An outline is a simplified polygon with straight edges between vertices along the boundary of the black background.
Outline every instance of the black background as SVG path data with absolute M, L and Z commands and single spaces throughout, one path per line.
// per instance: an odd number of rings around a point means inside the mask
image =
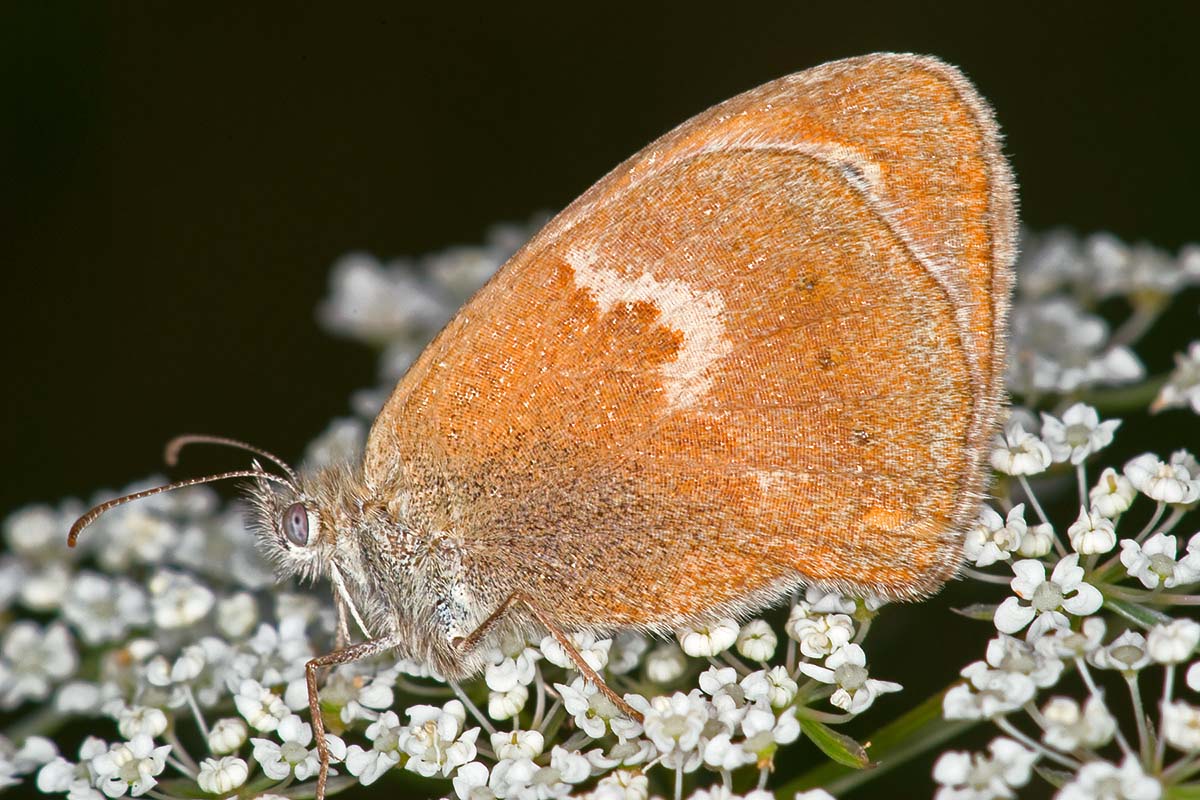
M 0 11 L 0 256 L 3 260 L 4 458 L 1 510 L 121 485 L 160 469 L 161 444 L 176 433 L 199 430 L 244 438 L 294 460 L 331 417 L 346 412 L 349 393 L 374 382 L 374 354 L 321 332 L 313 316 L 332 262 L 347 250 L 364 249 L 388 257 L 480 241 L 487 225 L 561 207 L 623 158 L 688 116 L 757 83 L 832 59 L 879 50 L 929 52 L 961 66 L 995 106 L 1021 186 L 1023 219 L 1034 228 L 1062 225 L 1151 241 L 1171 249 L 1197 237 L 1199 13 L 1183 1 L 1116 13 L 1090 3 L 816 3 L 447 5 L 445 12 L 393 3 L 308 5 L 193 3 L 78 5 L 25 2 Z M 912 680 L 920 662 L 881 677 Z M 235 466 L 241 459 L 218 452 L 210 466 Z M 931 678 L 940 686 L 954 674 L 952 667 Z
M 2 509 L 123 484 L 160 468 L 160 444 L 176 433 L 195 430 L 242 437 L 293 459 L 330 418 L 346 411 L 349 392 L 372 383 L 374 358 L 365 348 L 324 335 L 313 316 L 335 257 L 360 248 L 388 257 L 479 241 L 489 224 L 563 206 L 621 159 L 696 111 L 765 80 L 835 58 L 879 50 L 929 52 L 962 66 L 996 108 L 1020 182 L 1024 221 L 1037 228 L 1063 224 L 1176 247 L 1197 237 L 1199 60 L 1194 47 L 1200 24 L 1194 3 L 1162 3 L 1153 11 L 1109 13 L 1090 3 L 1005 4 L 1003 14 L 959 3 L 721 4 L 552 4 L 537 8 L 451 6 L 446 12 L 404 10 L 394 3 L 325 5 L 122 4 L 121 9 L 29 2 L 10 7 L 1 21 L 0 256 L 3 262 L 4 399 Z

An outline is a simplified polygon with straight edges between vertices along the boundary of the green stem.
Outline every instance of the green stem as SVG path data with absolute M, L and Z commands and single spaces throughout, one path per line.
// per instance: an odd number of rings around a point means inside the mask
M 1144 410 L 1157 396 L 1169 377 L 1169 372 L 1145 380 L 1132 386 L 1115 389 L 1091 390 L 1080 395 L 1081 400 L 1095 407 L 1104 415 L 1111 416 L 1116 413 L 1133 410 Z
M 865 740 L 870 742 L 870 755 L 876 766 L 872 769 L 855 770 L 830 761 L 794 778 L 775 790 L 776 797 L 789 798 L 801 791 L 820 787 L 837 796 L 910 760 L 965 732 L 982 720 L 946 720 L 942 718 L 942 707 L 945 694 L 952 687 L 948 686 L 902 716 L 874 732 Z

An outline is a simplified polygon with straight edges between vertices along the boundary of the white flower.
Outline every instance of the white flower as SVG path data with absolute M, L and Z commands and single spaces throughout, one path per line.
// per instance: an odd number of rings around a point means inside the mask
M 786 668 L 781 665 L 770 668 L 756 671 L 742 679 L 741 686 L 748 701 L 753 702 L 763 700 L 776 709 L 788 706 L 795 698 L 798 691 L 798 684 L 790 676 Z
M 645 662 L 646 677 L 652 682 L 660 685 L 671 683 L 682 676 L 687 667 L 687 661 L 683 652 L 674 643 L 664 643 L 650 651 L 646 657 Z
M 156 655 L 147 663 L 145 673 L 146 680 L 152 685 L 159 687 L 168 687 L 174 684 L 188 683 L 196 679 L 202 672 L 206 664 L 207 656 L 204 645 L 190 645 L 183 648 L 179 657 L 173 662 L 169 662 L 163 655 Z
M 19 588 L 21 602 L 27 607 L 36 611 L 49 612 L 58 609 L 63 601 L 71 582 L 72 572 L 64 562 L 46 564 L 34 569 L 24 569 L 17 573 L 22 583 Z
M 695 657 L 708 657 L 715 656 L 732 646 L 736 642 L 739 630 L 737 623 L 731 619 L 724 619 L 715 622 L 678 630 L 677 635 L 681 648 L 687 655 Z
M 1046 688 L 1056 683 L 1063 672 L 1063 664 L 1048 647 L 1034 646 L 1027 642 L 1005 634 L 1001 634 L 989 642 L 986 651 L 986 662 L 991 669 L 1028 676 L 1037 688 Z
M 556 745 L 551 752 L 550 769 L 557 771 L 562 781 L 573 784 L 582 782 L 590 776 L 591 768 L 586 758 L 576 751 L 570 751 Z M 538 775 L 535 779 L 539 778 L 544 776 Z
M 1044 563 L 1036 560 L 1021 560 L 1011 565 L 1016 576 L 1010 585 L 1018 597 L 1010 597 L 1003 601 L 995 613 L 995 627 L 1003 633 L 1015 633 L 1032 622 L 1027 638 L 1034 640 L 1052 628 L 1068 626 L 1068 620 L 1062 611 L 1079 616 L 1086 616 L 1098 610 L 1103 602 L 1102 594 L 1095 587 L 1083 581 L 1084 571 L 1078 564 L 1078 554 L 1073 552 L 1059 561 L 1049 580 L 1046 579 Z M 1028 601 L 1028 605 L 1022 604 L 1018 598 Z
M 103 795 L 92 786 L 93 780 L 96 776 L 92 763 L 93 759 L 108 752 L 109 747 L 103 740 L 88 736 L 79 748 L 79 763 L 74 764 L 61 757 L 54 758 L 45 764 L 39 772 L 36 779 L 37 788 L 43 793 L 68 793 L 68 800 L 102 800 Z
M 528 700 L 529 692 L 526 686 L 521 684 L 516 684 L 506 691 L 489 691 L 487 711 L 489 717 L 496 720 L 506 720 L 514 717 L 522 711 Z
M 103 703 L 112 699 L 102 694 L 102 686 L 84 681 L 69 681 L 61 686 L 56 693 L 53 702 L 55 710 L 63 714 L 90 715 L 100 712 Z M 118 691 L 115 684 L 106 684 L 104 688 L 106 692 L 114 693 Z
M 14 709 L 26 699 L 42 700 L 48 696 L 52 686 L 75 674 L 78 663 L 74 642 L 65 625 L 55 622 L 44 628 L 28 620 L 18 620 L 7 627 L 0 645 L 0 709 Z
M 807 586 L 805 592 L 804 602 L 809 608 L 812 613 L 830 613 L 853 614 L 856 610 L 856 602 L 837 591 L 814 586 Z M 872 606 L 872 610 L 878 606 Z
M 1043 738 L 1047 745 L 1069 753 L 1080 747 L 1091 749 L 1099 748 L 1111 740 L 1116 728 L 1115 721 L 1102 702 L 1094 695 L 1089 697 L 1082 710 L 1074 699 L 1060 696 L 1053 697 L 1042 709 L 1045 726 Z
M 649 648 L 649 641 L 646 636 L 634 630 L 627 629 L 617 634 L 614 640 L 608 665 L 608 673 L 616 675 L 628 674 L 641 665 L 643 656 Z
M 738 686 L 738 677 L 737 670 L 732 667 L 723 667 L 711 666 L 698 676 L 698 684 L 701 690 L 710 697 L 714 697 L 723 692 L 728 692 L 730 688 Z
M 39 504 L 24 507 L 12 512 L 4 521 L 4 534 L 10 551 L 29 561 L 38 562 L 61 560 L 64 534 L 81 510 L 77 508 L 56 509 L 46 505 Z
M 196 779 L 197 783 L 202 791 L 212 794 L 228 794 L 245 783 L 249 773 L 248 765 L 243 759 L 231 756 L 226 756 L 218 759 L 209 758 L 202 761 Z
M 1188 505 L 1200 499 L 1200 480 L 1195 479 L 1182 463 L 1164 463 L 1151 453 L 1147 453 L 1130 460 L 1124 467 L 1124 473 L 1136 489 L 1152 499 L 1162 503 Z
M 1080 554 L 1091 555 L 1108 552 L 1116 546 L 1117 537 L 1113 521 L 1097 512 L 1081 507 L 1079 517 L 1068 529 L 1068 537 L 1074 550 Z
M 836 798 L 823 789 L 814 789 L 802 792 L 796 794 L 794 800 L 836 800 Z
M 1162 710 L 1162 724 L 1163 736 L 1170 745 L 1184 752 L 1200 752 L 1200 709 L 1183 701 L 1163 703 Z
M 1107 467 L 1102 472 L 1096 484 L 1089 492 L 1089 502 L 1095 511 L 1110 519 L 1115 518 L 1129 509 L 1136 495 L 1137 491 L 1133 484 L 1125 475 L 1118 473 L 1111 467 Z
M 372 720 L 378 718 L 380 712 L 393 704 L 394 694 L 389 680 L 363 675 L 361 666 L 351 664 L 339 668 L 332 673 L 321 690 L 320 698 L 323 706 L 338 709 L 338 715 L 343 724 L 348 725 L 357 719 Z M 305 700 L 307 700 L 307 690 L 305 686 Z
M 838 613 L 818 613 L 801 616 L 796 610 L 802 609 L 802 604 L 798 604 L 794 607 L 786 629 L 791 637 L 799 643 L 802 654 L 811 659 L 824 658 L 849 643 L 855 632 L 853 620 L 849 615 Z
M 540 767 L 528 758 L 498 761 L 488 783 L 497 796 L 509 798 L 528 798 L 535 800 L 546 798 L 565 798 L 572 792 L 571 785 L 586 780 L 590 775 L 590 765 L 586 758 L 578 753 L 556 747 L 552 749 L 549 766 Z
M 346 749 L 345 765 L 348 772 L 358 778 L 363 785 L 369 785 L 399 763 L 404 754 L 403 749 L 405 741 L 409 733 L 408 727 L 400 724 L 398 716 L 391 710 L 384 712 L 366 728 L 365 734 L 372 743 L 371 750 L 364 750 L 360 745 L 351 745 Z
M 288 614 L 287 609 L 303 608 L 296 602 L 278 609 L 280 620 L 277 627 L 261 623 L 251 638 L 242 643 L 243 649 L 256 656 L 257 660 L 247 659 L 250 671 L 242 673 L 244 677 L 253 678 L 265 685 L 274 685 L 304 680 L 304 664 L 312 656 L 312 648 L 305 633 L 307 619 L 300 613 Z
M 534 681 L 536 669 L 536 660 L 540 657 L 540 653 L 532 648 L 524 648 L 514 657 L 503 657 L 499 662 L 488 664 L 485 668 L 485 683 L 492 691 L 501 692 L 508 692 L 518 685 L 527 686 Z M 559 646 L 557 652 L 563 652 Z
M 490 738 L 491 745 L 497 759 L 537 758 L 544 751 L 544 739 L 543 734 L 536 730 L 519 730 L 507 732 L 502 731 L 492 734 Z
M 1180 561 L 1189 572 L 1200 576 L 1200 532 L 1195 533 L 1197 534 L 1192 535 L 1187 544 L 1187 554 Z
M 411 706 L 407 711 L 410 734 L 403 744 L 404 750 L 410 757 L 404 768 L 427 777 L 439 774 L 447 778 L 456 768 L 473 760 L 477 753 L 475 743 L 480 731 L 478 727 L 464 731 L 465 709 L 459 700 L 450 700 L 441 708 L 428 705 Z
M 533 776 L 540 768 L 530 759 L 501 760 L 493 767 L 487 784 L 495 797 L 521 799 L 531 796 L 535 800 L 541 800 L 542 793 L 530 791 Z
M 73 578 L 62 600 L 62 615 L 89 645 L 122 639 L 131 627 L 140 627 L 151 621 L 146 595 L 138 585 L 124 578 L 111 578 L 92 572 L 81 572 Z
M 1041 523 L 1028 528 L 1022 539 L 1017 552 L 1027 558 L 1040 558 L 1048 554 L 1053 548 L 1055 537 L 1054 528 L 1047 523 Z
M 705 764 L 714 769 L 725 771 L 732 771 L 756 762 L 756 756 L 742 747 L 741 743 L 733 741 L 731 732 L 720 732 L 710 739 L 702 743 L 701 748 Z
M 594 635 L 583 632 L 569 634 L 572 643 L 587 664 L 598 672 L 606 667 L 612 642 L 611 638 L 596 639 Z M 568 669 L 577 669 L 575 664 L 558 641 L 552 636 L 547 636 L 541 640 L 540 649 L 546 660 L 557 666 Z
M 584 755 L 592 766 L 593 774 L 624 766 L 635 766 L 647 763 L 658 755 L 654 745 L 647 739 L 639 737 L 631 740 L 619 741 L 611 747 L 607 753 L 598 747 L 588 751 Z
M 279 723 L 276 732 L 283 744 L 278 744 L 268 739 L 252 738 L 253 757 L 260 765 L 265 775 L 274 780 L 283 780 L 292 774 L 301 782 L 319 773 L 320 760 L 317 749 L 308 747 L 313 740 L 312 727 L 298 716 L 290 715 Z M 332 761 L 342 761 L 346 754 L 346 746 L 340 737 L 326 732 L 325 737 Z M 331 768 L 329 774 L 336 775 L 336 771 Z
M 600 779 L 591 794 L 587 795 L 588 800 L 649 800 L 648 777 L 644 774 L 627 770 L 616 770 Z
M 1194 413 L 1200 414 L 1200 341 L 1192 341 L 1189 346 L 1187 353 L 1175 353 L 1176 366 L 1151 407 L 1152 412 L 1168 408 L 1190 406 Z
M 800 626 L 807 625 L 809 620 L 817 614 L 807 602 L 801 600 L 794 603 L 791 607 L 789 613 L 789 617 L 784 627 L 785 633 L 794 640 L 799 641 L 800 637 L 799 630 Z
M 1171 623 L 1155 625 L 1146 636 L 1146 651 L 1151 659 L 1160 664 L 1179 664 L 1187 660 L 1200 644 L 1200 624 L 1190 619 L 1175 619 Z
M 1094 761 L 1084 764 L 1077 772 L 1074 780 L 1063 787 L 1056 796 L 1054 800 L 1158 800 L 1162 795 L 1162 787 L 1158 781 L 1144 772 L 1136 757 L 1131 754 L 1127 756 L 1120 767 L 1104 761 Z
M 168 729 L 168 720 L 166 714 L 158 708 L 139 706 L 128 706 L 121 710 L 118 716 L 118 730 L 123 737 L 130 739 L 139 734 L 147 735 L 153 738 L 159 736 Z
M 777 635 L 768 623 L 760 619 L 755 619 L 744 625 L 738 635 L 736 643 L 737 650 L 743 657 L 756 662 L 765 662 L 771 659 L 777 646 Z
M 18 750 L 6 736 L 0 734 L 0 792 L 7 788 L 21 783 L 21 776 L 29 773 L 58 758 L 58 749 L 51 740 L 40 736 L 28 736 Z
M 793 742 L 800 736 L 800 727 L 795 715 L 795 708 L 786 708 L 777 715 L 770 707 L 763 704 L 757 704 L 749 708 L 741 724 L 742 733 L 745 739 L 741 746 L 747 751 L 756 755 L 756 762 L 761 763 L 776 751 L 778 745 L 785 745 Z
M 986 567 L 998 561 L 1008 559 L 1011 553 L 1019 548 L 1026 534 L 1027 526 L 1023 518 L 1024 504 L 1018 504 L 1009 511 L 1005 519 L 989 506 L 981 506 L 979 519 L 966 533 L 963 546 L 965 557 L 979 567 Z
M 1179 292 L 1187 285 L 1189 276 L 1186 263 L 1181 263 L 1162 250 L 1144 243 L 1128 245 L 1109 233 L 1096 233 L 1087 237 L 1085 244 L 1088 259 L 1091 263 L 1093 287 L 1098 297 L 1120 296 L 1169 295 Z
M 1073 298 L 1055 296 L 1034 302 L 1023 302 L 1014 307 L 1011 321 L 1012 339 L 1007 384 L 1013 391 L 1022 392 L 1069 394 L 1087 386 L 1126 383 L 1142 379 L 1145 369 L 1127 346 L 1110 346 L 1108 326 L 1102 318 L 1085 312 Z
M 223 598 L 217 603 L 216 620 L 218 629 L 227 637 L 231 639 L 239 639 L 249 634 L 259 620 L 258 603 L 250 592 L 239 592 L 233 595 Z
M 472 761 L 460 767 L 453 778 L 452 783 L 456 796 L 462 800 L 491 800 L 497 796 L 487 788 L 489 776 L 489 770 L 482 762 Z
M 777 718 L 774 711 L 764 703 L 760 703 L 747 708 L 738 726 L 742 739 L 736 743 L 732 741 L 732 731 L 723 731 L 718 733 L 702 746 L 706 763 L 719 769 L 732 770 L 744 765 L 768 763 L 780 745 L 789 744 L 799 738 L 800 728 L 793 708 L 786 708 Z
M 1106 629 L 1106 623 L 1100 617 L 1090 617 L 1083 620 L 1080 631 L 1076 631 L 1066 628 L 1053 629 L 1037 641 L 1037 650 L 1052 653 L 1060 658 L 1084 658 L 1090 656 L 1101 646 Z
M 112 509 L 97 519 L 91 535 L 95 541 L 97 559 L 105 571 L 114 574 L 128 573 L 134 564 L 160 564 L 178 543 L 179 532 L 175 524 L 162 515 L 179 498 L 161 494 L 135 503 L 128 503 Z M 125 494 L 147 488 L 146 483 L 127 487 Z
M 366 253 L 350 253 L 335 262 L 331 278 L 331 292 L 318 310 L 319 319 L 327 329 L 380 345 L 395 339 L 404 339 L 419 331 L 438 327 L 448 319 L 452 310 L 443 294 L 418 266 L 410 261 L 396 260 L 385 264 Z
M 1128 539 L 1121 541 L 1122 550 L 1120 559 L 1131 577 L 1137 578 L 1147 589 L 1155 589 L 1159 587 L 1171 588 L 1200 580 L 1200 573 L 1195 570 L 1187 559 L 1176 562 L 1177 542 L 1175 536 L 1169 536 L 1160 532 L 1152 536 L 1143 543 Z
M 278 695 L 253 680 L 243 680 L 233 700 L 238 711 L 254 729 L 264 733 L 276 730 L 282 721 L 292 716 L 290 710 Z
M 1200 660 L 1190 666 L 1186 674 L 1185 682 L 1193 691 L 1200 692 Z
M 855 715 L 867 709 L 879 694 L 899 691 L 903 688 L 898 683 L 869 679 L 866 667 L 865 653 L 860 645 L 851 643 L 839 649 L 827 658 L 823 667 L 805 663 L 800 665 L 800 670 L 806 675 L 823 683 L 833 684 L 838 687 L 830 699 L 831 704 Z
M 207 740 L 209 750 L 216 755 L 230 754 L 238 750 L 247 739 L 248 731 L 246 724 L 239 718 L 223 718 L 217 720 L 210 729 Z
M 1026 432 L 1019 421 L 1015 419 L 1006 424 L 1003 435 L 999 435 L 995 438 L 991 454 L 991 463 L 994 469 L 1007 475 L 1031 475 L 1043 472 L 1050 466 L 1052 459 L 1048 446 L 1034 434 Z
M 1016 796 L 1012 790 L 1026 785 L 1031 777 L 1032 767 L 1039 756 L 1011 739 L 998 737 L 989 744 L 989 756 L 958 751 L 949 751 L 940 756 L 933 769 L 933 778 L 940 787 L 935 795 L 935 800 L 992 800 L 996 798 L 1012 798 Z
M 591 683 L 586 681 L 581 676 L 574 679 L 571 685 L 554 684 L 562 699 L 565 709 L 574 719 L 577 728 L 593 738 L 601 738 L 612 724 L 616 724 L 620 728 L 618 720 L 623 719 L 623 714 L 610 700 Z
M 107 752 L 95 756 L 91 762 L 95 775 L 95 785 L 110 798 L 120 797 L 128 791 L 133 796 L 139 796 L 151 790 L 157 783 L 155 776 L 163 771 L 167 755 L 171 749 L 170 745 L 155 747 L 151 737 L 147 735 L 137 735 L 128 742 L 112 745 Z
M 45 794 L 50 794 L 72 792 L 72 796 L 79 799 L 86 798 L 97 800 L 103 796 L 90 787 L 90 774 L 86 764 L 74 764 L 59 756 L 50 761 L 39 770 L 35 783 L 39 791 Z M 20 783 L 14 777 L 0 781 L 0 788 L 6 788 Z M 3 772 L 0 770 L 0 778 L 4 778 Z
M 1100 668 L 1118 670 L 1129 675 L 1151 664 L 1145 637 L 1135 631 L 1125 631 L 1108 645 L 1096 650 L 1089 659 L 1091 663 Z
M 959 673 L 970 682 L 952 688 L 943 700 L 944 716 L 948 719 L 968 719 L 989 718 L 1018 709 L 1034 697 L 1038 688 L 1044 688 L 1055 684 L 1062 673 L 1063 665 L 1040 640 L 1036 647 L 1019 639 L 1002 634 L 988 643 L 986 662 L 972 662 Z
M 1101 424 L 1097 410 L 1083 403 L 1076 403 L 1067 409 L 1061 420 L 1043 411 L 1041 436 L 1049 448 L 1055 462 L 1069 462 L 1075 465 L 1082 464 L 1089 456 L 1112 443 L 1114 431 L 1121 425 L 1121 420 L 1107 420 Z
M 213 592 L 190 575 L 168 570 L 161 570 L 150 579 L 148 585 L 151 595 L 151 603 L 154 623 L 158 627 L 166 629 L 187 627 L 198 622 L 206 616 L 213 607 L 215 600 Z
M 697 689 L 687 694 L 677 692 L 669 696 L 658 696 L 648 702 L 643 698 L 630 695 L 630 703 L 644 715 L 644 734 L 655 746 L 662 756 L 662 764 L 670 769 L 693 770 L 701 764 L 700 738 L 706 724 L 710 717 L 709 704 Z

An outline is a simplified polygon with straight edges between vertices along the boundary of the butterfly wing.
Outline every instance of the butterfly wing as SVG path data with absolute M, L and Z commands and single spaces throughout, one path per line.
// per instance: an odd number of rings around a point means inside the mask
M 756 608 L 805 582 L 902 599 L 932 592 L 958 569 L 963 531 L 984 486 L 984 452 L 1002 401 L 1002 349 L 1015 237 L 1014 188 L 989 110 L 960 72 L 932 58 L 876 55 L 834 63 L 779 79 L 727 101 L 681 125 L 618 167 L 548 224 L 461 310 L 400 381 L 371 431 L 364 465 L 368 484 L 405 486 L 432 526 L 458 529 L 498 595 L 519 587 L 541 598 L 569 625 L 633 624 L 654 627 Z

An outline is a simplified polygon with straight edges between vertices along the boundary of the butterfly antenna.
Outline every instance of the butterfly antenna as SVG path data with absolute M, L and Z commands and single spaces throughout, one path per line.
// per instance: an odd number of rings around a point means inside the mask
M 73 524 L 68 534 L 68 547 L 74 547 L 81 532 L 102 514 L 110 509 L 126 503 L 177 489 L 228 479 L 250 477 L 272 481 L 295 490 L 295 486 L 284 478 L 259 469 L 233 471 L 180 481 L 126 495 L 106 501 L 90 509 Z
M 270 452 L 235 439 L 223 437 L 199 434 L 185 434 L 174 437 L 165 446 L 164 458 L 169 466 L 175 466 L 181 449 L 190 444 L 212 444 L 226 446 L 244 450 L 258 455 L 274 463 L 284 471 L 294 486 L 299 484 L 296 472 L 284 461 Z

